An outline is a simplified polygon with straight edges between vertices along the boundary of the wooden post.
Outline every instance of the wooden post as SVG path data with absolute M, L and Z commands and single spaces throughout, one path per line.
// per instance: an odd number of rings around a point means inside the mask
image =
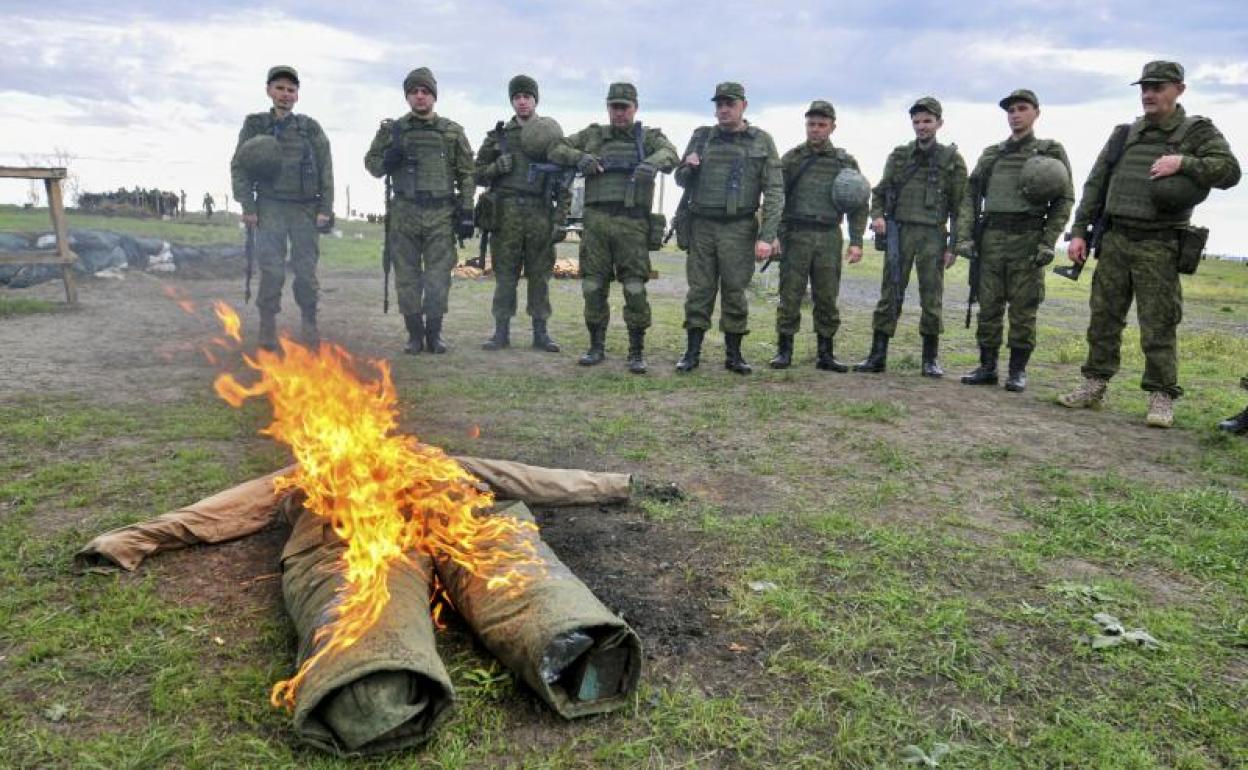
M 14 167 L 0 166 L 0 177 L 32 179 L 42 179 L 44 182 L 50 216 L 56 240 L 55 249 L 0 253 L 0 264 L 60 264 L 68 304 L 77 304 L 77 295 L 73 272 L 73 266 L 78 256 L 70 249 L 68 231 L 63 203 L 61 182 L 66 176 L 66 168 Z

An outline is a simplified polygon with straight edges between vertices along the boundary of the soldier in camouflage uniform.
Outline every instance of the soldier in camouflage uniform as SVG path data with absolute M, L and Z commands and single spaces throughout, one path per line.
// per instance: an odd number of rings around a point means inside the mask
M 451 272 L 457 260 L 453 236 L 471 237 L 474 229 L 472 214 L 475 188 L 473 152 L 460 124 L 434 113 L 437 96 L 437 82 L 430 69 L 423 67 L 411 71 L 402 83 L 410 111 L 400 118 L 383 120 L 364 159 L 365 168 L 375 177 L 390 175 L 393 198 L 388 209 L 390 258 L 396 273 L 396 292 L 408 335 L 405 353 L 446 353 L 447 347 L 440 334 L 448 305 Z
M 636 88 L 630 83 L 612 83 L 607 92 L 608 125 L 593 124 L 568 138 L 567 143 L 582 153 L 577 166 L 585 172 L 584 234 L 580 250 L 580 268 L 585 318 L 590 338 L 589 348 L 577 363 L 590 367 L 605 360 L 605 341 L 610 313 L 608 301 L 611 281 L 617 278 L 623 286 L 624 319 L 629 335 L 628 369 L 634 373 L 645 373 L 644 336 L 651 323 L 651 313 L 645 290 L 650 271 L 649 247 L 655 174 L 670 172 L 680 160 L 676 149 L 658 128 L 643 128 L 640 121 L 634 122 L 638 104 Z
M 315 269 L 319 258 L 318 229 L 331 225 L 334 193 L 330 144 L 318 123 L 307 116 L 292 114 L 298 100 L 300 84 L 297 72 L 292 67 L 281 65 L 269 69 L 265 88 L 273 106 L 269 111 L 246 116 L 231 165 L 233 193 L 242 206 L 244 223 L 255 229 L 255 254 L 261 273 L 256 305 L 260 314 L 259 346 L 269 349 L 276 349 L 276 315 L 280 310 L 288 243 L 291 269 L 294 273 L 293 292 L 302 315 L 301 338 L 306 345 L 319 344 L 317 321 L 318 282 Z M 237 150 L 250 138 L 264 134 L 275 136 L 281 147 L 280 171 L 271 179 L 253 180 L 238 163 Z
M 482 346 L 486 351 L 510 347 L 510 320 L 517 308 L 517 288 L 522 268 L 527 284 L 527 311 L 532 321 L 533 348 L 556 353 L 560 348 L 548 332 L 548 320 L 551 314 L 549 286 L 555 259 L 554 244 L 563 240 L 567 215 L 571 204 L 571 192 L 548 173 L 530 167 L 546 159 L 528 157 L 521 146 L 521 128 L 535 117 L 539 94 L 537 81 L 526 75 L 517 75 L 509 81 L 508 92 L 515 115 L 505 124 L 500 122 L 482 143 L 475 162 L 475 177 L 478 185 L 487 186 L 496 200 L 497 228 L 492 237 L 491 252 L 496 284 L 492 306 L 495 332 Z
M 889 340 L 895 334 L 901 307 L 912 265 L 918 276 L 922 312 L 919 325 L 922 338 L 922 375 L 932 377 L 944 376 L 937 360 L 940 335 L 943 331 L 942 309 L 944 271 L 955 260 L 946 229 L 947 223 L 956 218 L 965 190 L 967 175 L 965 162 L 954 144 L 943 145 L 935 138 L 943 123 L 943 107 L 934 97 L 922 97 L 910 107 L 909 112 L 916 139 L 893 150 L 886 162 L 882 177 L 873 191 L 871 210 L 872 228 L 878 237 L 887 237 L 887 227 L 900 226 L 901 285 L 894 285 L 886 257 L 881 287 L 881 295 L 873 316 L 873 339 L 871 351 L 854 369 L 861 372 L 883 372 L 886 367 Z M 886 222 L 888 198 L 894 201 L 892 220 Z
M 674 177 L 679 185 L 687 188 L 691 243 L 686 264 L 688 288 L 685 304 L 687 347 L 676 366 L 677 372 L 690 372 L 699 365 L 703 338 L 710 325 L 716 296 L 722 289 L 720 327 L 725 336 L 726 351 L 725 368 L 741 375 L 753 371 L 741 353 L 741 343 L 748 330 L 748 301 L 744 293 L 754 273 L 754 261 L 765 261 L 777 245 L 779 223 L 783 209 L 783 175 L 774 141 L 768 133 L 749 124 L 742 116 L 747 106 L 743 85 L 733 82 L 718 83 L 713 98 L 717 125 L 696 128 Z
M 1078 265 L 1087 259 L 1086 233 L 1096 218 L 1103 192 L 1109 222 L 1098 252 L 1098 263 L 1091 287 L 1087 358 L 1081 370 L 1086 380 L 1072 392 L 1061 396 L 1058 403 L 1071 408 L 1100 408 L 1109 379 L 1119 370 L 1121 337 L 1133 297 L 1136 303 L 1145 367 L 1140 387 L 1149 393 L 1146 424 L 1164 428 L 1173 425 L 1173 400 L 1183 393 L 1178 383 L 1176 333 L 1182 314 L 1181 288 L 1177 266 L 1183 234 L 1194 208 L 1212 186 L 1224 190 L 1238 183 L 1242 171 L 1225 138 L 1206 117 L 1188 116 L 1177 100 L 1185 90 L 1183 67 L 1176 62 L 1156 61 L 1146 64 L 1138 83 L 1144 114 L 1126 128 L 1126 142 L 1117 163 L 1110 168 L 1110 142 L 1104 147 L 1087 179 L 1074 220 L 1068 255 Z M 1188 183 L 1201 192 L 1178 205 L 1159 194 L 1175 183 Z
M 998 102 L 1006 112 L 1011 138 L 985 149 L 972 172 L 959 216 L 958 251 L 963 257 L 980 259 L 979 273 L 977 342 L 980 350 L 980 365 L 960 379 L 963 384 L 997 384 L 997 367 L 1007 304 L 1009 317 L 1009 359 L 1006 391 L 1021 392 L 1026 388 L 1026 367 L 1036 343 L 1036 316 L 1044 295 L 1045 267 L 1054 259 L 1054 248 L 1075 201 L 1069 161 L 1062 145 L 1054 140 L 1036 138 L 1032 128 L 1039 115 L 1038 99 L 1033 91 L 1019 88 Z M 1039 156 L 1055 159 L 1061 172 L 1060 194 L 1042 202 L 1024 185 L 1024 164 Z M 974 212 L 978 208 L 983 219 L 980 242 L 973 244 Z
M 784 154 L 781 159 L 785 186 L 784 210 L 780 230 L 783 257 L 780 266 L 780 293 L 776 320 L 778 354 L 768 363 L 772 368 L 783 369 L 791 366 L 794 337 L 800 326 L 800 309 L 809 283 L 812 289 L 814 326 L 817 339 L 816 368 L 844 373 L 849 368 L 834 358 L 833 339 L 840 326 L 837 298 L 839 291 L 843 242 L 840 228 L 842 213 L 833 204 L 833 183 L 842 170 L 859 168 L 856 160 L 844 150 L 833 146 L 829 138 L 836 128 L 834 106 L 827 101 L 817 100 L 812 102 L 805 114 L 807 140 Z M 848 213 L 850 242 L 846 258 L 851 265 L 861 260 L 868 211 L 864 208 Z

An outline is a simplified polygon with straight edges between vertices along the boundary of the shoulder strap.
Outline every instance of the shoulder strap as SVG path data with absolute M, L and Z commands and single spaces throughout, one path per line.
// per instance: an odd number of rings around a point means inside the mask
M 391 122 L 391 145 L 394 147 L 400 147 L 401 141 L 401 129 L 400 120 L 396 119 Z
M 494 129 L 496 140 L 500 153 L 508 153 L 506 138 L 504 128 L 504 122 L 500 120 L 496 122 L 495 129 Z
M 1196 125 L 1204 122 L 1208 122 L 1208 119 L 1201 116 L 1187 116 L 1176 130 L 1167 141 L 1167 144 L 1171 149 L 1179 147 L 1188 134 Z
M 1111 172 L 1116 165 L 1120 160 L 1125 151 L 1131 127 L 1131 124 L 1121 124 L 1115 127 L 1108 144 L 1107 165 L 1107 172 Z
M 644 144 L 644 130 L 642 121 L 636 121 L 634 124 L 634 134 L 637 156 L 637 162 L 640 163 L 645 159 Z
M 819 158 L 819 154 L 813 153 L 803 160 L 794 174 L 785 186 L 785 191 L 786 198 L 795 189 L 796 185 L 802 176 Z

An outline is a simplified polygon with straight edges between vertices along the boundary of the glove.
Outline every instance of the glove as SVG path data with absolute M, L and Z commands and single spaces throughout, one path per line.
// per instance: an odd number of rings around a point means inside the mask
M 392 173 L 400 167 L 404 159 L 404 154 L 402 149 L 398 147 L 392 146 L 386 149 L 383 154 L 383 168 L 388 173 Z
M 552 227 L 551 243 L 554 244 L 563 242 L 566 238 L 566 229 L 562 226 L 557 224 Z
M 1032 258 L 1032 266 L 1040 268 L 1045 267 L 1054 260 L 1054 249 L 1042 246 L 1038 248 L 1037 252 Z
M 576 170 L 583 176 L 590 176 L 601 172 L 598 163 L 598 159 L 592 155 L 587 153 L 582 155 L 576 164 Z
M 459 239 L 468 239 L 473 236 L 475 229 L 474 217 L 471 212 L 461 215 L 456 225 L 456 234 Z
M 657 168 L 652 164 L 645 162 L 639 162 L 634 171 L 634 177 L 638 182 L 647 183 L 652 182 L 657 173 Z
M 511 154 L 507 153 L 499 156 L 494 163 L 494 167 L 497 175 L 501 176 L 512 172 L 514 162 Z

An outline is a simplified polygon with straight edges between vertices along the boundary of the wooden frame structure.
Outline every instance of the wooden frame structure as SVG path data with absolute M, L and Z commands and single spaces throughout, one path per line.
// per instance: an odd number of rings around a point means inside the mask
M 0 264 L 52 264 L 61 266 L 67 304 L 77 304 L 77 292 L 73 274 L 73 267 L 78 257 L 70 248 L 61 184 L 61 180 L 66 178 L 66 169 L 59 167 L 20 167 L 0 166 L 0 178 L 43 179 L 47 197 L 48 207 L 56 241 L 55 248 L 12 252 L 0 251 Z

